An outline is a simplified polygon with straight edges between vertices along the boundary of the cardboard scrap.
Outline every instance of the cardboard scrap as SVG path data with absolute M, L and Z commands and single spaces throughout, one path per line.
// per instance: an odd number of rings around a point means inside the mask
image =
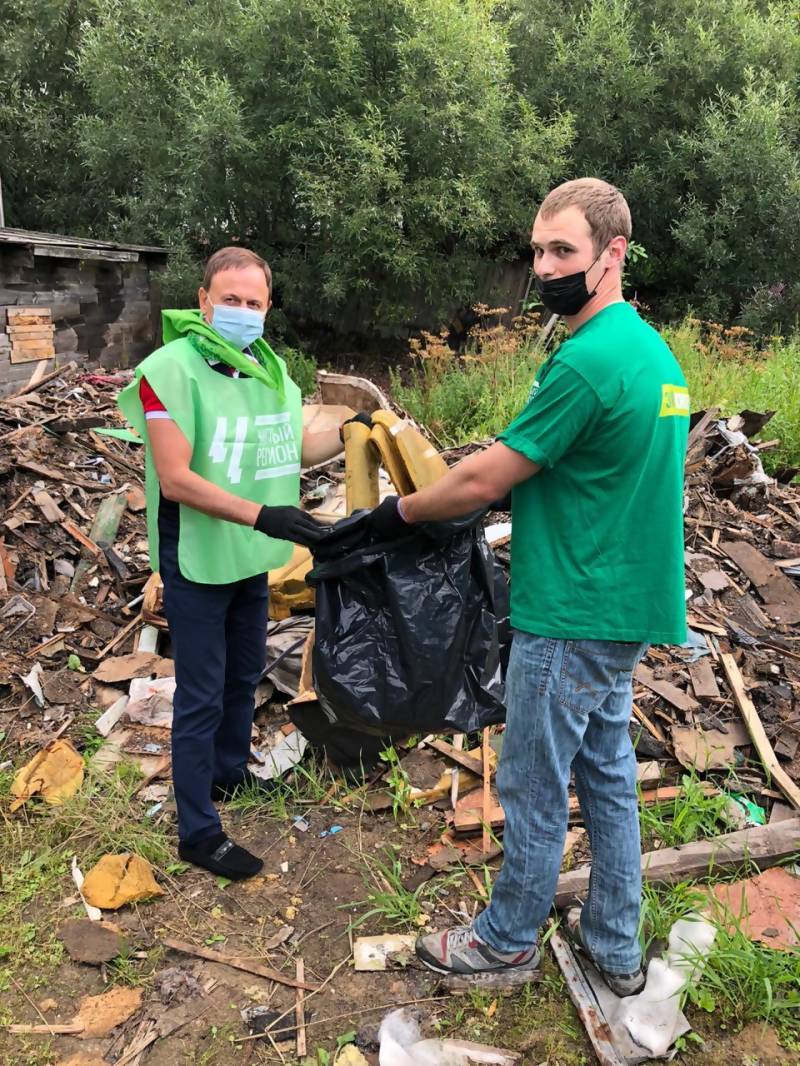
M 671 731 L 673 748 L 676 759 L 687 769 L 695 768 L 702 773 L 710 769 L 727 769 L 735 764 L 735 747 L 750 745 L 750 738 L 743 723 L 736 722 L 729 725 L 727 734 L 717 730 L 706 730 L 699 728 L 672 726 Z
M 83 895 L 88 903 L 101 909 L 115 910 L 127 904 L 163 895 L 164 891 L 155 880 L 150 864 L 139 856 L 128 853 L 123 853 L 118 855 L 108 854 L 102 857 L 86 876 L 82 888 Z
M 155 675 L 159 677 L 168 677 L 174 675 L 174 664 L 172 660 L 165 659 L 156 654 L 147 652 L 135 652 L 128 654 L 106 658 L 93 673 L 93 678 L 97 681 L 112 684 L 123 681 Z
M 72 919 L 62 924 L 58 934 L 71 958 L 75 961 L 95 965 L 99 965 L 118 956 L 126 944 L 125 938 L 120 928 L 112 922 L 102 920 L 96 922 L 85 919 Z
M 10 811 L 15 811 L 34 795 L 38 795 L 51 805 L 62 805 L 80 789 L 84 779 L 84 764 L 82 758 L 68 740 L 55 740 L 39 751 L 17 774 L 11 787 L 12 800 Z
M 97 996 L 86 996 L 81 1001 L 79 1010 L 73 1020 L 74 1024 L 83 1026 L 79 1035 L 82 1039 L 103 1036 L 132 1017 L 142 1006 L 142 988 L 118 986 Z

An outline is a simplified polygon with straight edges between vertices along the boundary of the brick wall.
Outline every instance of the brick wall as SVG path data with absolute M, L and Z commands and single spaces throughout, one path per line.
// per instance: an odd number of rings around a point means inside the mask
M 50 307 L 55 328 L 55 360 L 49 360 L 47 368 L 72 360 L 90 367 L 118 368 L 134 365 L 160 344 L 160 315 L 161 295 L 158 276 L 167 256 L 141 255 L 136 262 L 119 262 L 100 259 L 69 259 L 34 255 L 32 248 L 0 245 L 0 396 L 14 391 L 30 378 L 36 363 L 11 363 L 6 312 L 8 306 Z

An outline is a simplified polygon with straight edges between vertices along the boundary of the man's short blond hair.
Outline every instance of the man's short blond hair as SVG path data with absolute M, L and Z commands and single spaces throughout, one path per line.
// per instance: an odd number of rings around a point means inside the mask
M 539 210 L 539 215 L 544 219 L 549 219 L 568 207 L 575 206 L 582 211 L 590 227 L 595 252 L 601 252 L 614 237 L 623 236 L 629 241 L 632 230 L 630 209 L 622 193 L 612 184 L 596 178 L 581 178 L 565 182 L 551 191 L 545 198 Z

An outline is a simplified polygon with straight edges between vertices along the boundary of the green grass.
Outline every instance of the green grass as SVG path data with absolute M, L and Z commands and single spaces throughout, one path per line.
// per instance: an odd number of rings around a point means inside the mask
M 781 951 L 755 943 L 743 932 L 738 916 L 733 915 L 728 929 L 716 920 L 717 936 L 699 980 L 685 991 L 684 998 L 695 1007 L 715 1014 L 715 1020 L 725 1027 L 739 1028 L 749 1022 L 762 1021 L 773 1025 L 787 1048 L 800 1049 L 800 950 Z M 708 897 L 699 882 L 684 882 L 670 887 L 644 882 L 639 938 L 645 951 L 656 941 L 665 941 L 675 920 L 708 907 Z M 736 877 L 746 877 L 750 871 L 741 871 Z
M 312 755 L 307 757 L 283 778 L 276 780 L 272 791 L 256 786 L 240 786 L 227 804 L 228 810 L 246 814 L 257 811 L 284 823 L 295 814 L 307 813 L 309 808 L 322 805 L 338 806 L 330 791 L 336 779 L 323 760 Z
M 69 872 L 72 856 L 76 856 L 85 874 L 104 853 L 130 851 L 161 867 L 173 857 L 165 829 L 135 815 L 135 793 L 142 776 L 130 765 L 122 762 L 112 774 L 89 773 L 78 793 L 62 806 L 48 806 L 33 799 L 15 816 L 3 815 L 0 824 L 0 853 L 4 872 L 0 892 L 0 992 L 11 989 L 15 980 L 28 989 L 44 986 L 65 955 L 63 946 L 56 935 L 57 926 L 70 913 L 59 909 L 60 900 L 76 893 Z M 5 798 L 11 783 L 8 777 L 3 778 L 0 797 Z
M 355 929 L 374 917 L 381 917 L 386 926 L 420 927 L 426 916 L 421 901 L 431 893 L 431 885 L 425 882 L 412 891 L 403 885 L 401 860 L 395 851 L 386 848 L 384 860 L 363 853 L 362 857 L 365 868 L 365 881 L 367 888 L 367 899 L 354 904 L 342 905 L 348 908 L 355 906 L 369 906 L 368 910 L 351 923 L 351 928 Z M 441 884 L 435 887 L 441 891 Z
M 694 773 L 682 775 L 681 790 L 674 800 L 648 806 L 640 803 L 640 826 L 643 851 L 651 850 L 658 844 L 668 847 L 686 844 L 699 839 L 715 837 L 719 834 L 722 815 L 728 802 L 728 797 L 722 794 L 706 795 L 703 790 L 703 784 Z
M 509 329 L 486 323 L 473 332 L 465 355 L 459 356 L 448 348 L 442 337 L 426 335 L 425 342 L 414 350 L 414 363 L 409 374 L 391 373 L 393 397 L 422 425 L 426 427 L 440 446 L 452 446 L 492 437 L 506 427 L 525 405 L 541 357 L 536 353 L 537 326 L 524 321 Z M 785 465 L 800 465 L 800 339 L 774 338 L 769 349 L 756 349 L 740 326 L 729 330 L 688 320 L 661 332 L 681 365 L 688 382 L 693 412 L 717 405 L 726 416 L 746 408 L 758 411 L 769 409 L 778 412 L 760 436 L 765 440 L 780 438 L 780 446 L 764 452 L 763 461 L 767 471 Z

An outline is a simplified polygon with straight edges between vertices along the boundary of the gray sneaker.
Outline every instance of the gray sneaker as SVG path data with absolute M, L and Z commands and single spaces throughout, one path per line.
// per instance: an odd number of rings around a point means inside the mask
M 439 973 L 469 975 L 488 973 L 498 973 L 510 970 L 537 970 L 540 960 L 540 952 L 536 945 L 523 951 L 506 954 L 498 952 L 479 939 L 472 925 L 453 928 L 445 932 L 437 932 L 418 937 L 415 947 L 416 954 L 427 967 Z
M 572 907 L 567 912 L 565 917 L 567 934 L 573 946 L 591 961 L 607 986 L 617 997 L 622 998 L 638 994 L 645 987 L 645 975 L 641 968 L 631 973 L 611 973 L 600 966 L 588 949 L 583 939 L 580 925 L 581 907 Z

